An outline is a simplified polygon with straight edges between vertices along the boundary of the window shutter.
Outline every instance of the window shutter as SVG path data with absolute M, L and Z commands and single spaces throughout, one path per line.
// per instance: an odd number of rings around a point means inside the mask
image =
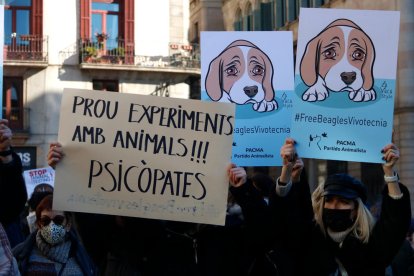
M 125 43 L 125 61 L 128 65 L 134 62 L 134 39 L 135 41 L 134 34 L 134 0 L 124 0 L 124 4 L 122 8 L 123 20 L 122 30 L 120 30 L 124 37 Z
M 42 29 L 43 23 L 43 0 L 32 0 L 32 11 L 31 34 L 36 35 L 42 36 L 43 34 L 43 27 Z
M 91 14 L 91 0 L 80 0 L 80 37 L 83 39 L 90 39 L 91 37 L 90 31 L 91 27 L 90 12 Z

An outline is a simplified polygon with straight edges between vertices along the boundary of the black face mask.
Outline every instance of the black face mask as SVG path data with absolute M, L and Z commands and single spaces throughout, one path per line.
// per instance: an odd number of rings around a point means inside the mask
M 323 211 L 323 223 L 334 232 L 341 232 L 346 230 L 351 227 L 354 223 L 354 219 L 351 219 L 351 215 L 352 209 L 330 209 L 324 208 Z

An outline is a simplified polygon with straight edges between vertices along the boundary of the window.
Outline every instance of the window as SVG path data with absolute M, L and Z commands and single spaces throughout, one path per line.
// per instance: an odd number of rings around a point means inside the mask
M 296 17 L 300 16 L 299 15 L 300 7 L 310 7 L 310 1 L 312 0 L 297 0 L 298 2 L 296 6 Z
M 199 38 L 199 23 L 197 22 L 195 22 L 193 26 L 194 26 L 193 31 L 193 36 L 192 43 L 200 44 L 198 43 L 200 43 Z
M 235 19 L 236 19 L 234 23 L 234 30 L 237 31 L 242 31 L 243 29 L 243 24 L 242 13 L 240 9 L 239 8 L 236 12 L 236 14 Z
M 98 38 L 97 34 L 106 34 L 107 38 L 104 42 L 107 49 L 113 49 L 117 47 L 117 42 L 119 38 L 119 4 L 115 1 L 111 3 L 104 3 L 96 1 L 92 1 L 92 22 L 91 26 L 92 30 L 92 41 L 97 42 Z
M 316 8 L 321 6 L 325 3 L 324 2 L 323 0 L 313 0 L 313 7 L 317 7 Z
M 297 0 L 288 0 L 288 21 L 290 22 L 295 20 L 297 16 Z
M 272 30 L 272 13 L 271 15 L 272 7 L 272 3 L 268 2 L 270 3 L 261 3 L 261 10 L 260 8 L 261 14 L 261 29 L 265 31 L 269 31 Z
M 252 7 L 250 3 L 250 1 L 247 7 L 246 25 L 244 27 L 245 30 L 249 31 L 253 31 L 253 19 L 254 21 Z
M 20 35 L 26 35 L 30 33 L 30 18 L 31 0 L 8 0 L 5 5 L 4 18 L 4 29 L 6 40 L 11 39 L 12 37 L 20 42 Z
M 4 43 L 6 52 L 5 59 L 12 58 L 19 53 L 24 59 L 25 55 L 20 54 L 27 54 L 28 56 L 32 56 L 38 53 L 41 55 L 43 46 L 42 28 L 43 24 L 43 6 L 42 4 L 43 0 L 6 0 L 4 8 Z
M 20 35 L 25 35 L 29 34 L 42 35 L 42 26 L 43 16 L 42 11 L 43 9 L 42 0 L 6 0 L 4 8 L 4 29 L 6 38 L 10 38 L 14 37 L 18 40 Z
M 23 82 L 22 78 L 16 77 L 4 77 L 3 82 L 3 100 L 2 117 L 8 119 L 10 128 L 15 129 L 23 129 Z
M 285 25 L 286 17 L 286 11 L 285 0 L 276 0 L 276 4 L 274 8 L 275 16 L 276 20 L 276 29 L 283 27 Z
M 134 55 L 134 0 L 80 0 L 80 35 L 83 42 L 98 42 L 97 34 L 105 34 L 109 36 L 100 43 L 99 47 L 111 51 L 117 50 L 124 53 L 125 57 L 125 63 L 133 63 Z
M 93 90 L 99 90 L 115 92 L 119 92 L 119 88 L 118 81 L 116 80 L 93 80 Z

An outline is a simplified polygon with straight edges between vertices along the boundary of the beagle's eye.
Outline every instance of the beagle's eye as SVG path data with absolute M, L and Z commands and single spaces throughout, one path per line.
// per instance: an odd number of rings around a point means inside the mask
M 229 76 L 237 76 L 237 75 L 239 72 L 237 68 L 235 67 L 237 66 L 232 66 L 226 69 L 225 70 L 226 74 Z
M 259 75 L 261 76 L 263 75 L 265 70 L 264 69 L 262 66 L 256 65 L 252 70 L 252 74 L 255 76 Z
M 331 48 L 330 48 L 326 50 L 321 54 L 327 59 L 334 59 L 336 57 L 336 53 L 335 49 Z
M 363 60 L 365 57 L 365 53 L 360 49 L 356 49 L 352 54 L 352 58 L 355 60 Z

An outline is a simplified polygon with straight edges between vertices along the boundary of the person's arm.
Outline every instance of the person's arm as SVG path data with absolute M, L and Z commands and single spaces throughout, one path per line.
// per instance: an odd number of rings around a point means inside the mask
M 234 164 L 232 164 L 227 168 L 230 186 L 230 191 L 236 201 L 241 207 L 246 227 L 247 235 L 249 236 L 248 243 L 249 250 L 251 250 L 253 254 L 264 253 L 271 249 L 274 231 L 271 224 L 272 219 L 269 208 L 258 189 L 254 186 L 252 181 L 247 176 L 246 172 L 243 167 L 238 167 Z
M 284 144 L 281 148 L 280 153 L 281 159 L 282 157 L 283 164 L 280 177 L 276 181 L 276 194 L 282 197 L 286 196 L 292 188 L 292 183 L 299 183 L 301 178 L 300 178 L 304 165 L 304 164 L 301 158 L 298 158 L 295 147 L 295 142 L 292 138 L 287 138 Z
M 258 190 L 254 187 L 251 181 L 247 177 L 246 171 L 243 167 L 239 167 L 234 164 L 230 164 L 227 168 L 228 177 L 230 186 L 230 191 L 234 197 L 236 201 L 241 207 L 246 220 L 250 221 L 256 219 L 263 208 L 266 208 L 266 205 Z
M 382 150 L 383 156 L 383 160 L 386 161 L 382 166 L 384 173 L 384 179 L 387 185 L 388 189 L 389 196 L 395 199 L 401 198 L 403 196 L 400 188 L 398 184 L 399 178 L 395 168 L 396 163 L 398 160 L 400 155 L 399 150 L 394 144 L 387 144 Z
M 284 262 L 291 263 L 294 270 L 293 275 L 300 275 L 304 274 L 303 267 L 305 260 L 305 252 L 311 239 L 311 235 L 313 223 L 313 213 L 309 185 L 304 170 L 304 163 L 297 155 L 295 146 L 296 142 L 289 137 L 282 146 L 280 152 L 282 163 L 281 175 L 276 181 L 276 187 L 271 191 L 270 200 L 270 206 L 272 217 L 273 233 L 275 237 L 276 245 L 283 254 L 285 259 Z
M 27 198 L 27 193 L 24 180 L 22 173 L 22 166 L 21 161 L 18 155 L 14 153 L 11 147 L 12 133 L 8 125 L 8 121 L 2 118 L 0 121 L 0 193 L 0 223 L 6 224 L 18 218 L 24 208 Z
M 410 195 L 408 189 L 401 183 L 399 183 L 398 175 L 395 167 L 400 155 L 399 149 L 393 144 L 389 144 L 382 149 L 384 164 L 382 165 L 384 173 L 384 179 L 386 183 L 382 193 L 382 201 L 380 217 L 374 227 L 369 242 L 373 257 L 378 261 L 386 265 L 390 263 L 397 252 L 406 236 L 411 222 L 411 216 Z

